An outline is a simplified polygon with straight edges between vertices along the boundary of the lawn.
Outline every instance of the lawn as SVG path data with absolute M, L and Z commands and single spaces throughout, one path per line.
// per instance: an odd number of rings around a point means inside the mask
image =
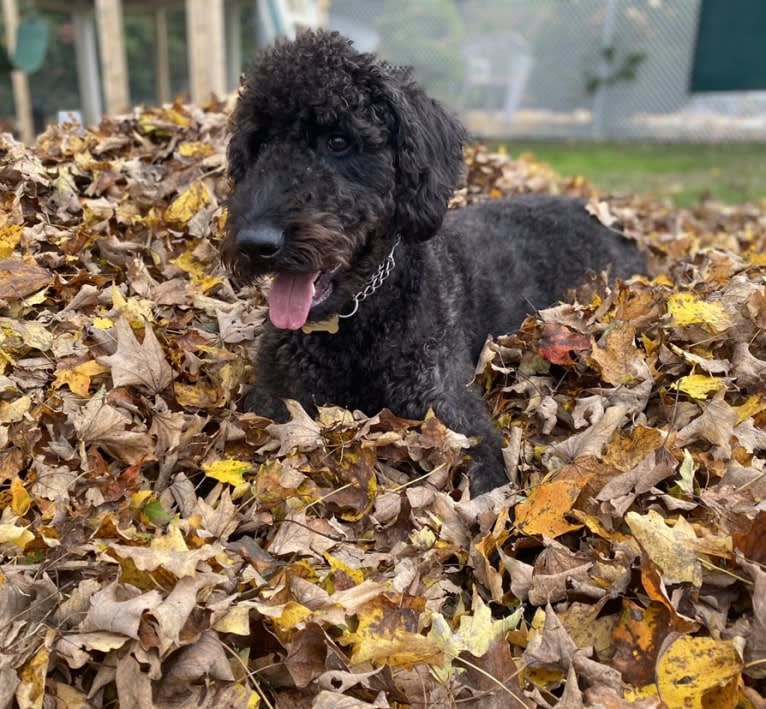
M 601 189 L 616 193 L 629 191 L 670 197 L 677 206 L 691 206 L 704 196 L 711 196 L 729 204 L 766 199 L 766 143 L 747 143 L 706 145 L 566 142 L 521 142 L 511 141 L 503 144 L 513 157 L 527 152 L 548 163 L 562 175 L 583 175 Z

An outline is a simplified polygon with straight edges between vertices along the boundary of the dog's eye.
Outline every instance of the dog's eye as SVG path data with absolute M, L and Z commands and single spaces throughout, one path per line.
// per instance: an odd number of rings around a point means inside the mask
M 344 135 L 339 133 L 336 133 L 329 136 L 327 140 L 327 145 L 330 151 L 336 154 L 342 154 L 348 151 L 351 146 L 350 140 Z

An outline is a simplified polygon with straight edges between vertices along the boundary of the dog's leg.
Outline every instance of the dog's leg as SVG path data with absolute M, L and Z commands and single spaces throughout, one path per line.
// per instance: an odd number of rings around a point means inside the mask
M 304 373 L 300 366 L 300 357 L 288 356 L 285 350 L 280 350 L 278 341 L 270 339 L 268 335 L 264 335 L 255 360 L 255 382 L 245 395 L 243 409 L 271 419 L 279 423 L 287 422 L 289 415 L 283 400 L 290 399 L 297 400 L 310 416 L 314 416 L 316 412 L 313 395 L 302 385 L 311 373 Z
M 486 402 L 481 397 L 477 387 L 461 385 L 455 388 L 448 397 L 432 404 L 435 413 L 449 428 L 469 436 L 478 438 L 479 443 L 470 450 L 472 460 L 469 470 L 471 494 L 475 496 L 496 488 L 508 482 L 502 453 L 503 439 L 490 417 Z
M 422 418 L 430 407 L 443 423 L 454 431 L 478 439 L 478 444 L 469 450 L 472 461 L 469 470 L 471 492 L 474 496 L 508 483 L 502 453 L 503 439 L 492 420 L 486 403 L 483 399 L 478 386 L 467 382 L 467 377 L 473 368 L 468 347 L 453 340 L 450 348 L 433 348 L 428 351 L 430 356 L 421 357 L 410 371 L 407 380 L 398 378 L 389 380 L 385 399 L 395 413 L 412 418 Z

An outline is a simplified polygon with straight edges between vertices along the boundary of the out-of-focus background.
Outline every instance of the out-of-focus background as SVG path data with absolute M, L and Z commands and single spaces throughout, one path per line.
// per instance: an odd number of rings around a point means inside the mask
M 137 104 L 152 105 L 180 98 L 198 103 L 234 91 L 254 49 L 307 27 L 331 27 L 351 37 L 360 49 L 375 51 L 396 64 L 411 64 L 427 89 L 459 113 L 473 135 L 515 153 L 531 152 L 566 174 L 582 174 L 606 189 L 661 192 L 683 205 L 711 195 L 730 202 L 763 199 L 766 187 L 766 0 L 2 0 L 5 51 L 0 58 L 0 129 L 12 130 L 29 143 L 45 125 L 75 113 L 88 125 Z

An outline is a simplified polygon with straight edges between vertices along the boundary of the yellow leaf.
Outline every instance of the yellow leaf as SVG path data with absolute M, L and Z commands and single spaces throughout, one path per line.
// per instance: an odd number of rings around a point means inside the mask
M 210 194 L 205 184 L 200 181 L 195 181 L 171 203 L 165 213 L 165 219 L 169 222 L 184 226 L 210 201 Z
M 177 266 L 189 275 L 195 285 L 199 286 L 204 293 L 222 282 L 222 277 L 211 275 L 209 266 L 205 265 L 196 258 L 191 251 L 186 251 L 175 259 L 171 259 L 171 263 Z
M 111 288 L 112 301 L 112 305 L 115 310 L 123 310 L 127 304 L 127 300 L 122 294 L 117 286 L 113 284 Z
M 31 499 L 24 486 L 22 481 L 18 478 L 14 478 L 11 483 L 11 507 L 14 513 L 19 516 L 25 515 L 31 504 Z
M 140 509 L 143 505 L 147 499 L 151 498 L 153 494 L 151 490 L 144 490 L 134 493 L 130 498 L 130 504 L 133 509 Z
M 15 545 L 23 551 L 27 544 L 34 539 L 34 534 L 22 527 L 12 523 L 0 523 L 0 544 L 10 543 Z
M 673 293 L 669 298 L 667 304 L 668 312 L 672 317 L 672 326 L 704 325 L 713 332 L 722 332 L 732 325 L 732 319 L 726 310 L 718 303 L 708 303 L 697 298 L 692 293 Z
M 651 683 L 640 687 L 626 687 L 624 691 L 624 699 L 631 703 L 637 703 L 639 700 L 647 698 L 656 697 L 658 692 L 656 684 Z
M 444 661 L 444 652 L 439 642 L 433 637 L 426 637 L 416 632 L 418 624 L 417 619 L 425 607 L 425 599 L 391 594 L 385 596 L 378 596 L 357 609 L 358 624 L 355 632 L 346 631 L 340 639 L 340 643 L 353 645 L 352 664 L 370 662 L 377 666 L 384 664 L 393 667 L 411 667 L 417 664 L 443 665 Z
M 189 127 L 190 123 L 190 118 L 172 107 L 163 107 L 149 110 L 141 114 L 138 121 L 142 129 L 148 133 L 157 132 L 161 134 L 167 134 L 169 126 Z
M 759 395 L 751 395 L 742 405 L 733 407 L 737 414 L 737 422 L 738 424 L 766 410 L 766 398 Z
M 288 601 L 279 617 L 274 618 L 274 622 L 280 631 L 292 631 L 299 628 L 296 627 L 312 615 L 312 610 L 303 605 L 293 601 Z
M 5 225 L 0 228 L 0 259 L 7 258 L 12 255 L 17 245 L 19 244 L 22 232 L 22 227 L 18 225 Z
M 229 633 L 245 637 L 250 635 L 250 631 L 249 616 L 252 609 L 250 604 L 242 603 L 229 608 L 225 615 L 215 622 L 213 628 L 220 633 Z
M 24 665 L 19 674 L 20 683 L 16 691 L 16 698 L 20 706 L 27 707 L 31 709 L 42 709 L 45 695 L 45 685 L 50 655 L 49 642 L 47 638 L 45 643 L 35 655 Z
M 635 512 L 626 513 L 625 519 L 631 531 L 645 552 L 660 570 L 666 583 L 677 583 L 688 582 L 699 588 L 702 582 L 702 568 L 694 550 L 694 544 L 698 541 L 694 530 L 684 518 L 679 517 L 675 525 L 671 528 L 662 516 L 654 510 L 649 510 L 648 515 L 641 515 Z
M 92 324 L 95 329 L 105 330 L 113 327 L 114 323 L 112 319 L 104 317 L 93 317 Z
M 216 408 L 224 406 L 226 402 L 226 398 L 223 392 L 217 387 L 211 384 L 200 381 L 194 384 L 187 384 L 180 382 L 174 382 L 173 386 L 176 399 L 179 404 L 184 407 L 205 408 Z
M 177 552 L 184 553 L 190 550 L 184 538 L 183 534 L 176 524 L 172 524 L 168 526 L 166 533 L 151 540 L 150 546 L 153 551 L 162 552 Z
M 91 378 L 95 376 L 109 372 L 109 368 L 104 366 L 94 360 L 90 360 L 70 369 L 61 369 L 56 371 L 56 377 L 53 383 L 53 388 L 57 389 L 65 385 L 75 394 L 84 398 L 88 396 Z
M 673 642 L 658 660 L 656 672 L 658 693 L 663 702 L 671 709 L 704 709 L 715 707 L 736 706 L 736 690 L 741 668 L 741 661 L 733 643 L 729 641 L 719 641 L 712 638 L 682 636 Z
M 111 291 L 112 295 L 113 307 L 115 311 L 123 312 L 131 323 L 143 326 L 145 322 L 154 322 L 152 307 L 152 301 L 136 297 L 125 298 L 116 286 L 113 285 Z
M 435 668 L 440 679 L 445 680 L 452 674 L 452 660 L 465 650 L 475 657 L 483 657 L 495 643 L 503 640 L 508 632 L 516 628 L 522 616 L 523 609 L 519 608 L 508 617 L 495 620 L 492 616 L 492 611 L 482 600 L 478 593 L 474 592 L 472 604 L 473 615 L 461 615 L 458 630 L 454 632 L 447 620 L 439 612 L 433 615 L 428 638 L 434 640 L 441 648 L 444 654 L 443 666 Z
M 326 552 L 323 555 L 330 567 L 334 572 L 340 572 L 344 574 L 354 582 L 354 584 L 359 584 L 363 582 L 365 578 L 364 573 L 359 569 L 352 567 Z
M 22 420 L 31 407 L 31 397 L 23 395 L 10 402 L 4 401 L 0 402 L 0 424 L 14 423 Z
M 253 464 L 248 461 L 244 461 L 233 459 L 225 459 L 202 465 L 203 470 L 207 476 L 224 483 L 226 483 L 237 486 L 244 483 L 244 473 L 253 469 Z
M 188 141 L 180 144 L 177 149 L 179 156 L 190 158 L 203 158 L 213 154 L 214 150 L 212 144 L 206 142 L 196 141 Z
M 670 387 L 683 392 L 696 399 L 705 399 L 708 395 L 717 391 L 725 387 L 726 383 L 723 379 L 712 376 L 696 374 L 693 374 L 682 377 Z

